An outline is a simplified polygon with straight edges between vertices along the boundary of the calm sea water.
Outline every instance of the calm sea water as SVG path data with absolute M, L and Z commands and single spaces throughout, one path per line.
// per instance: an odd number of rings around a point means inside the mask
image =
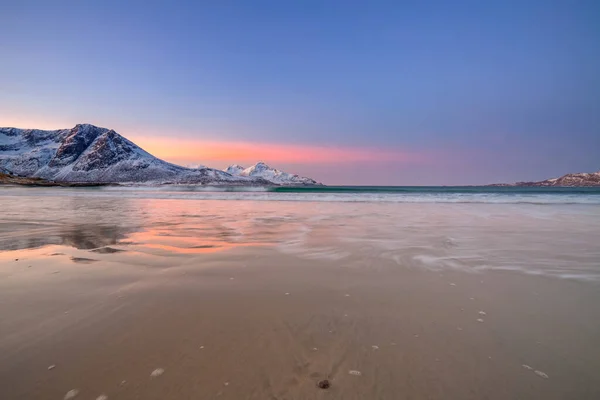
M 19 258 L 18 251 L 55 245 L 87 250 L 109 245 L 133 252 L 158 255 L 191 255 L 245 246 L 264 246 L 302 258 L 318 260 L 362 260 L 366 266 L 392 262 L 400 268 L 414 268 L 429 271 L 453 270 L 474 273 L 496 270 L 598 282 L 600 278 L 600 189 L 453 187 L 368 187 L 284 188 L 204 188 L 185 186 L 156 187 L 42 188 L 5 187 L 0 189 L 0 253 L 9 259 Z

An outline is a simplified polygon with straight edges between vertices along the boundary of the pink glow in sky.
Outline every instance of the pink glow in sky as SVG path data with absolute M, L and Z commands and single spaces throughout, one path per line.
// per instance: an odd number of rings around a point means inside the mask
M 224 161 L 243 164 L 253 163 L 260 161 L 275 163 L 307 163 L 332 164 L 366 162 L 426 163 L 432 160 L 431 154 L 389 149 L 344 147 L 266 143 L 204 141 L 188 139 L 173 139 L 154 137 L 133 137 L 129 138 L 147 151 L 160 158 L 176 163 L 186 163 L 193 162 L 206 163 L 209 167 L 211 162 L 220 163 Z

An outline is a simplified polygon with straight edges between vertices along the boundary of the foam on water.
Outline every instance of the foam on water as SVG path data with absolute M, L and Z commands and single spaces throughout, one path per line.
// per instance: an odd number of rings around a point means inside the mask
M 6 187 L 4 191 L 10 191 L 10 195 L 31 195 L 33 191 L 49 196 L 62 196 L 140 198 L 196 200 L 242 200 L 267 201 L 346 202 L 426 203 L 465 203 L 514 204 L 581 204 L 600 205 L 600 188 L 512 188 L 490 187 L 332 187 L 306 188 L 275 188 L 252 186 L 247 187 L 239 186 L 225 187 L 207 186 L 165 185 L 161 186 L 114 186 L 87 188 L 38 188 Z

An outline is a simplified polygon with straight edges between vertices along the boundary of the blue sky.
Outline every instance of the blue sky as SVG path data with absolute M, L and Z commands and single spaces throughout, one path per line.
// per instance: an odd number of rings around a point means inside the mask
M 114 129 L 157 155 L 178 163 L 197 162 L 221 168 L 232 161 L 248 165 L 255 156 L 278 167 L 311 176 L 331 184 L 471 184 L 544 178 L 576 171 L 597 171 L 600 164 L 600 2 L 592 1 L 107 1 L 31 1 L 0 2 L 4 33 L 0 37 L 0 126 L 63 128 L 85 121 Z M 247 156 L 215 150 L 200 151 L 233 145 L 242 150 L 247 144 Z M 163 150 L 179 143 L 188 151 Z M 354 157 L 362 150 L 367 156 Z M 331 157 L 322 156 L 331 148 Z

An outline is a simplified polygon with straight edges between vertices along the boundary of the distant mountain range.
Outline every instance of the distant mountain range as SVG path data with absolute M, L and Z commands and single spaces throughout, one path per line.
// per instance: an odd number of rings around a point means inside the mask
M 567 174 L 558 178 L 554 178 L 536 182 L 519 182 L 511 184 L 495 184 L 489 186 L 507 186 L 530 187 L 600 187 L 600 171 L 592 173 L 573 173 Z
M 40 178 L 47 181 L 81 183 L 207 184 L 224 185 L 314 185 L 319 184 L 314 179 L 300 177 L 273 169 L 262 162 L 238 172 L 231 166 L 225 171 L 195 165 L 190 168 L 166 162 L 148 153 L 132 142 L 112 130 L 88 124 L 78 124 L 74 128 L 48 131 L 32 129 L 0 128 L 0 173 L 29 178 Z
M 291 184 L 304 185 L 319 185 L 316 181 L 310 178 L 302 177 L 284 172 L 271 168 L 263 162 L 260 162 L 248 168 L 245 168 L 236 164 L 229 166 L 225 171 L 233 176 L 237 176 L 255 178 L 261 178 L 277 184 L 287 185 Z

